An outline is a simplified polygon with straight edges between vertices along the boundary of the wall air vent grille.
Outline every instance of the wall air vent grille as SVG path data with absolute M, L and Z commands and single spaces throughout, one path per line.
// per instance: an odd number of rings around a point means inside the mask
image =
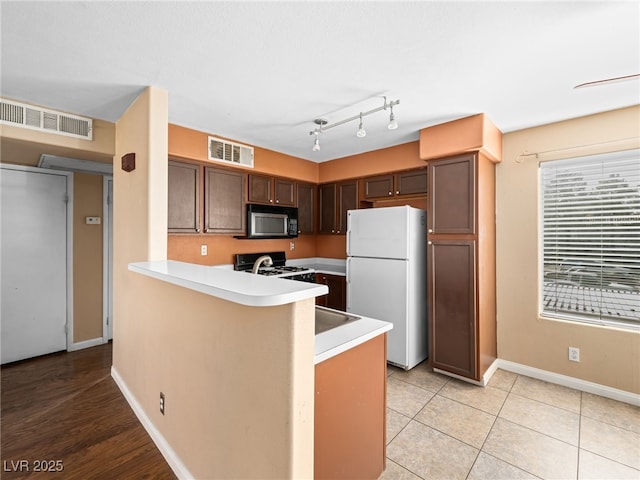
M 253 147 L 248 146 L 232 142 L 215 137 L 209 136 L 208 139 L 209 144 L 208 153 L 209 160 L 221 162 L 243 167 L 253 168 L 254 162 L 254 151 Z
M 7 100 L 0 98 L 0 123 L 8 125 L 36 130 L 88 140 L 92 140 L 92 119 L 68 114 L 48 109 L 41 109 L 34 106 Z

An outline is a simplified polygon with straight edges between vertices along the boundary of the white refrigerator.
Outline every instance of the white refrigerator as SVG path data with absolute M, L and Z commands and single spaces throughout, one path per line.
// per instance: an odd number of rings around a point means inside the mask
M 393 329 L 388 332 L 387 361 L 408 371 L 428 357 L 427 312 L 426 215 L 426 211 L 407 206 L 349 210 L 347 216 L 347 312 L 393 323 Z

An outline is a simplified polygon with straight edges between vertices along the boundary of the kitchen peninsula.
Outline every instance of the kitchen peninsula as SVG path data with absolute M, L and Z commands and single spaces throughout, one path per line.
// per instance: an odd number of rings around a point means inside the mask
M 317 478 L 340 478 L 341 473 L 350 477 L 377 478 L 384 469 L 385 447 L 386 332 L 392 328 L 391 324 L 374 319 L 359 317 L 314 335 L 315 297 L 328 293 L 325 285 L 255 275 L 222 268 L 163 260 L 129 264 L 129 270 L 161 282 L 166 295 L 173 294 L 173 305 L 180 304 L 180 320 L 191 334 L 187 351 L 190 356 L 189 373 L 173 364 L 177 377 L 173 389 L 165 388 L 166 412 L 152 421 L 160 429 L 175 416 L 182 421 L 197 421 L 190 408 L 200 408 L 202 427 L 213 445 L 224 443 L 226 454 L 214 452 L 192 465 L 188 458 L 191 452 L 172 452 L 184 464 L 182 469 L 196 477 L 242 475 L 297 477 L 304 472 Z M 242 464 L 231 452 L 247 450 L 258 452 L 266 448 L 269 452 L 261 465 Z M 206 405 L 188 406 L 205 389 L 210 394 L 201 396 Z M 296 457 L 304 459 L 294 472 L 287 463 L 296 461 Z M 314 446 L 311 452 L 295 452 L 306 444 Z M 195 321 L 199 330 L 193 330 L 189 324 Z M 191 300 L 183 302 L 182 295 L 188 295 Z M 279 456 L 282 466 L 272 460 Z M 314 427 L 308 422 L 315 417 Z

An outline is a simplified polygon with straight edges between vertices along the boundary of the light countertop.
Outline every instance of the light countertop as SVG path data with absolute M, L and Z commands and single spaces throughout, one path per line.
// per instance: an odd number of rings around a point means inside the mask
M 129 263 L 129 270 L 150 277 L 236 303 L 255 307 L 282 305 L 327 294 L 329 289 L 326 285 L 296 281 L 235 271 L 225 266 L 207 266 L 168 260 L 163 261 Z M 320 333 L 315 336 L 315 351 L 314 364 L 320 363 L 389 331 L 393 328 L 391 323 L 365 317 L 359 319 Z M 291 265 L 304 265 L 321 272 L 344 275 L 344 261 L 330 259 L 329 263 L 323 259 L 303 259 L 287 263 Z
M 309 258 L 287 260 L 287 265 L 296 266 L 304 266 L 313 269 L 317 273 L 321 273 L 345 276 L 346 274 L 346 260 L 329 258 L 315 257 Z
M 394 327 L 391 323 L 365 317 L 361 317 L 360 319 L 320 333 L 315 336 L 315 353 L 314 364 L 320 363 L 389 331 Z
M 273 306 L 287 304 L 327 294 L 329 288 L 325 285 L 296 281 L 251 274 L 227 269 L 169 260 L 129 263 L 129 270 L 170 283 L 236 303 L 249 306 Z

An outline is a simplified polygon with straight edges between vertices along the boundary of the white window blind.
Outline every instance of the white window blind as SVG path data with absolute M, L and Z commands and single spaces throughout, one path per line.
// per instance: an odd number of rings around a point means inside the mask
M 573 159 L 540 163 L 542 215 L 542 257 L 543 267 L 541 303 L 542 315 L 594 323 L 640 328 L 640 151 L 635 150 Z

